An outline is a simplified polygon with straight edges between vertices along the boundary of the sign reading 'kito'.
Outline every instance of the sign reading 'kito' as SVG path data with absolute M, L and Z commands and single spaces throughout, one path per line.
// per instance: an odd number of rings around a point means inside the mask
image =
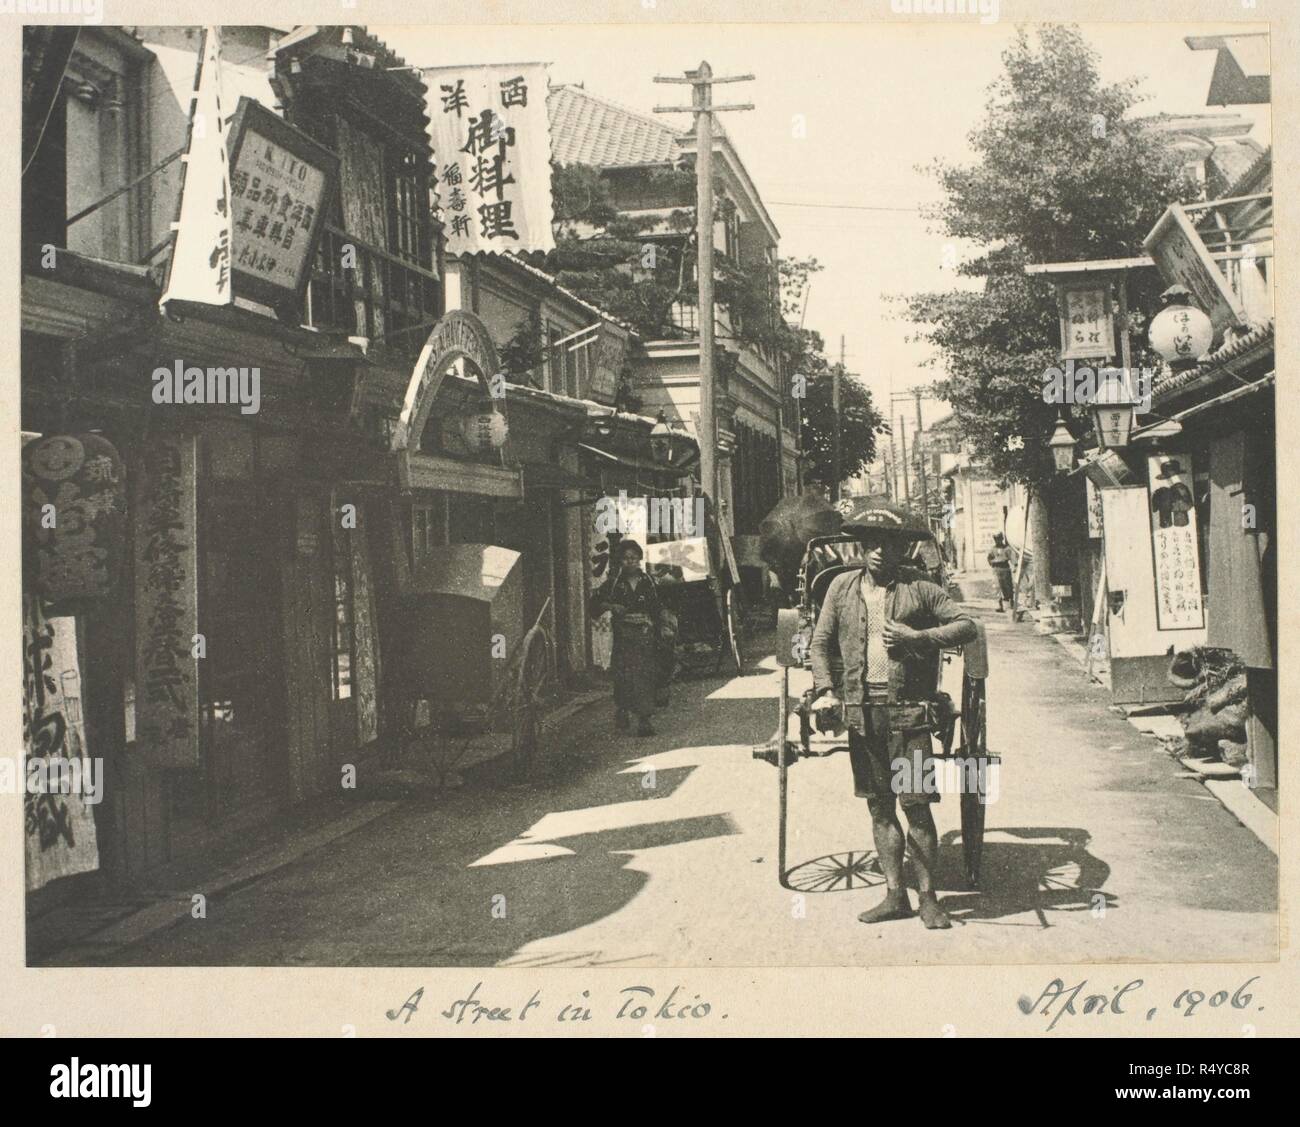
M 120 456 L 114 446 L 101 436 L 90 434 L 48 436 L 29 442 L 22 452 L 29 580 L 33 592 L 54 603 L 108 595 L 116 588 L 125 552 L 126 476 Z
M 196 441 L 193 437 L 169 436 L 150 440 L 135 478 L 136 711 L 138 740 L 158 766 L 191 767 L 199 765 L 199 722 L 196 641 L 197 627 L 196 492 Z
M 232 126 L 230 180 L 232 203 L 232 265 L 237 293 L 277 308 L 290 301 L 299 301 L 307 283 L 328 204 L 338 178 L 338 157 L 249 98 L 241 98 Z

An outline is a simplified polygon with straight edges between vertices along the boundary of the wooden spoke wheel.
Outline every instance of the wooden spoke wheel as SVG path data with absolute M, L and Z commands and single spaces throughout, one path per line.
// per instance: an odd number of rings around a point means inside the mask
M 985 703 L 985 681 L 963 677 L 961 722 L 963 737 L 962 755 L 977 762 L 978 771 L 963 771 L 962 776 L 968 785 L 974 779 L 974 788 L 964 784 L 960 797 L 961 837 L 965 875 L 971 888 L 977 888 L 979 883 L 985 825 L 987 768 L 991 761 L 986 746 Z
M 518 778 L 526 776 L 536 759 L 540 758 L 543 739 L 541 722 L 545 698 L 549 689 L 551 666 L 551 652 L 549 639 L 544 629 L 539 625 L 529 630 L 523 639 L 513 685 L 511 758 L 514 775 Z
M 738 675 L 743 673 L 744 659 L 742 644 L 744 637 L 744 605 L 739 589 L 733 585 L 727 589 L 724 599 L 724 622 L 726 633 L 726 640 L 732 662 Z

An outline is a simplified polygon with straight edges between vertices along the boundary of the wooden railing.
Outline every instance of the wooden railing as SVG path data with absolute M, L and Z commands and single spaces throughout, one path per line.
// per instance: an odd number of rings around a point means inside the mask
M 303 322 L 317 328 L 344 331 L 349 335 L 364 336 L 391 351 L 417 355 L 437 316 L 439 277 L 433 270 L 402 258 L 327 223 L 318 251 L 305 303 Z

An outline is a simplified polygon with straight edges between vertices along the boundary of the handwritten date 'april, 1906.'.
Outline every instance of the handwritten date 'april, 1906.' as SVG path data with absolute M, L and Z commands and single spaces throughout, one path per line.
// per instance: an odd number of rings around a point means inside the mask
M 1143 1011 L 1136 995 L 1145 984 L 1143 979 L 1133 980 L 1122 986 L 1114 986 L 1109 990 L 1086 992 L 1088 984 L 1086 979 L 1071 987 L 1059 978 L 1051 981 L 1043 990 L 1036 1001 L 1031 1001 L 1028 996 L 1022 996 L 1018 1003 L 1021 1012 L 1028 1016 L 1052 1017 L 1046 1029 L 1051 1031 L 1064 1015 L 1139 1014 Z M 1240 1011 L 1262 1012 L 1263 1006 L 1254 1002 L 1253 995 L 1246 989 L 1260 977 L 1255 975 L 1232 992 L 1222 988 L 1209 994 L 1196 989 L 1184 989 L 1173 1001 L 1173 1009 L 1186 1017 L 1192 1017 L 1203 1005 L 1211 1009 L 1223 1007 Z M 1153 1005 L 1145 1010 L 1146 1021 L 1152 1020 L 1159 1008 Z M 1244 1035 L 1253 1035 L 1254 1025 L 1244 1025 Z

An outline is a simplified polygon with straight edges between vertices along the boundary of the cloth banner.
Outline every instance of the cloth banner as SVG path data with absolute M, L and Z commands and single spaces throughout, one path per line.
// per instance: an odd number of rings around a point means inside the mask
M 554 248 L 546 64 L 423 68 L 441 213 L 446 229 L 448 253 L 546 251 Z
M 233 301 L 231 278 L 231 219 L 229 166 L 225 120 L 221 106 L 219 65 L 221 45 L 219 28 L 205 28 L 199 58 L 184 169 L 179 217 L 167 281 L 159 306 L 175 299 L 222 305 Z
M 92 777 L 86 774 L 87 757 L 75 619 L 71 617 L 44 618 L 40 599 L 26 595 L 23 600 L 24 639 L 23 764 L 26 888 L 33 891 L 55 879 L 99 868 L 96 829 L 87 784 L 92 782 L 102 796 L 103 777 L 97 767 Z M 46 779 L 43 788 L 26 785 L 33 776 Z M 59 785 L 80 776 L 80 790 Z M 52 768 L 60 760 L 58 773 Z

